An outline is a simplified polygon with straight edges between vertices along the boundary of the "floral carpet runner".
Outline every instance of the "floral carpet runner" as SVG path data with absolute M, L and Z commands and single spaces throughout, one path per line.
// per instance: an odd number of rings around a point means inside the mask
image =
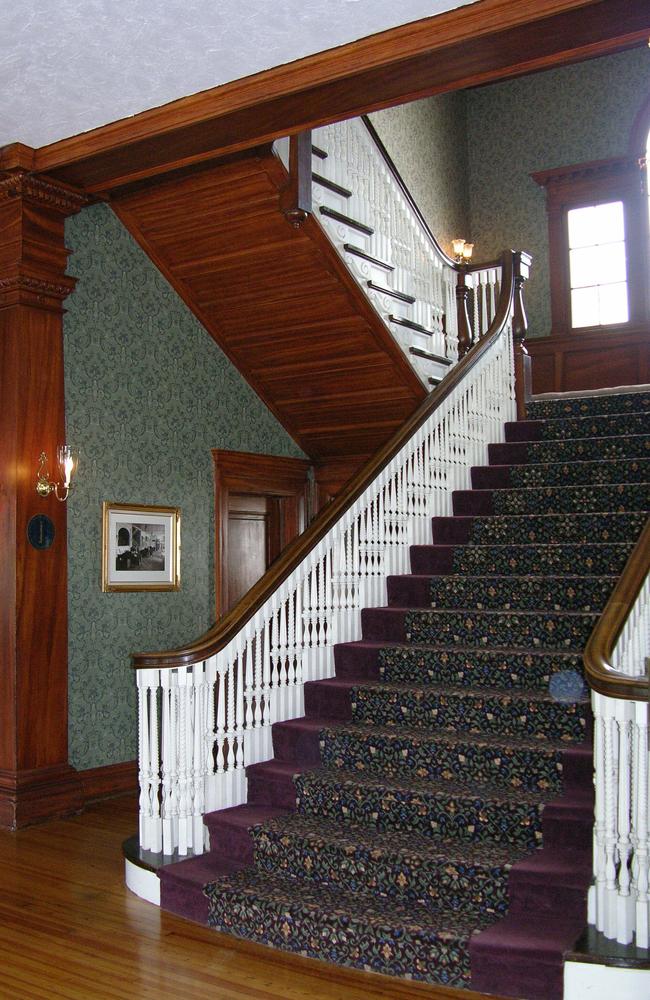
M 528 421 L 507 425 L 506 443 L 490 446 L 490 466 L 472 471 L 473 489 L 454 494 L 454 517 L 433 519 L 433 544 L 411 549 L 412 575 L 388 579 L 389 607 L 363 611 L 363 639 L 336 647 L 336 677 L 305 685 L 306 717 L 274 726 L 274 760 L 248 768 L 249 804 L 208 815 L 212 853 L 162 869 L 162 905 L 237 936 L 331 962 L 428 982 L 538 1000 L 562 997 L 562 952 L 571 947 L 586 922 L 586 890 L 591 878 L 592 798 L 589 697 L 582 678 L 581 652 L 644 523 L 650 503 L 650 392 L 533 401 Z

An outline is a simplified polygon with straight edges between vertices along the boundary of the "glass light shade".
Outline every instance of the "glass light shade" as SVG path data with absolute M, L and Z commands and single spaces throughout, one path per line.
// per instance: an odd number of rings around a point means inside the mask
M 458 257 L 462 257 L 465 244 L 465 240 L 461 238 L 457 238 L 452 240 L 452 247 L 454 255 Z
M 471 260 L 473 252 L 474 247 L 474 243 L 465 242 L 462 251 L 463 258 L 466 260 Z
M 76 471 L 78 466 L 78 451 L 67 445 L 60 445 L 57 450 L 57 459 L 59 467 L 61 480 L 61 485 L 66 489 L 70 488 L 72 477 Z

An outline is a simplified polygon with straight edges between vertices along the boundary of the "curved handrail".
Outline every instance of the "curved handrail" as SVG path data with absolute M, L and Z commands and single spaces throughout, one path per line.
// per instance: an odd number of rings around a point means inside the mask
M 584 654 L 586 678 L 591 688 L 599 693 L 612 698 L 650 702 L 650 664 L 646 676 L 632 677 L 622 674 L 614 668 L 611 661 L 616 642 L 627 620 L 650 569 L 650 518 L 644 528 L 604 609 L 588 641 Z
M 135 669 L 185 667 L 203 661 L 225 647 L 240 631 L 250 619 L 365 490 L 368 484 L 385 468 L 406 442 L 454 390 L 490 346 L 504 331 L 514 303 L 515 283 L 521 252 L 509 250 L 502 254 L 503 278 L 499 305 L 493 321 L 485 335 L 450 372 L 438 387 L 434 389 L 384 446 L 378 450 L 353 477 L 346 488 L 318 515 L 307 529 L 286 548 L 265 574 L 230 612 L 193 643 L 175 650 L 132 654 L 132 664 Z

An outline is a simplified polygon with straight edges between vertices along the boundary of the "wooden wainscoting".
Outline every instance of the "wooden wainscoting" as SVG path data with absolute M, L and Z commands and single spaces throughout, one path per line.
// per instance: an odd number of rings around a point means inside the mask
M 312 516 L 311 492 L 309 478 L 310 461 L 295 458 L 213 449 L 215 475 L 215 585 L 217 618 L 226 613 L 259 578 L 287 544 L 302 531 Z
M 550 392 L 605 388 L 621 385 L 645 384 L 650 382 L 650 327 L 645 326 L 632 329 L 614 329 L 583 332 L 577 331 L 569 335 L 530 339 L 526 345 L 532 360 L 532 390 L 534 394 Z

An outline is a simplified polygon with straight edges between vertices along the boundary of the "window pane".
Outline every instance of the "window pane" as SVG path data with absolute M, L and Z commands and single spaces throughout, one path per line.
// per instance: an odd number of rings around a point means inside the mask
M 572 288 L 601 284 L 625 281 L 626 277 L 625 254 L 625 243 L 612 243 L 598 246 L 570 250 L 570 284 Z
M 572 290 L 571 295 L 572 323 L 572 327 L 584 327 L 600 325 L 599 314 L 599 290 L 597 285 L 592 287 Z
M 624 226 L 623 205 L 621 201 L 571 210 L 567 213 L 569 240 L 569 248 L 576 248 L 596 245 L 605 242 L 616 242 L 624 240 Z
M 623 323 L 628 321 L 628 313 L 627 290 L 625 282 L 614 284 L 601 285 L 599 289 L 600 301 L 600 324 L 604 324 Z

